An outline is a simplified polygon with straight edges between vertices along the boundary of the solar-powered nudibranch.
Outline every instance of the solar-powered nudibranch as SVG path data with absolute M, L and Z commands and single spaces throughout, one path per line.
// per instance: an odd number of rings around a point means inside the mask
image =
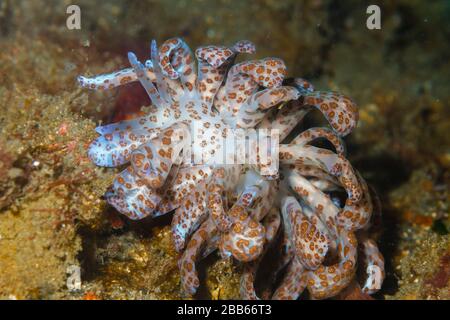
M 199 284 L 195 263 L 218 249 L 223 258 L 233 258 L 245 265 L 241 283 L 241 294 L 243 299 L 258 299 L 254 286 L 254 279 L 263 256 L 276 240 L 282 243 L 277 272 L 286 267 L 285 277 L 271 296 L 275 299 L 297 299 L 306 288 L 313 299 L 333 297 L 356 280 L 357 265 L 364 268 L 360 288 L 369 295 L 379 290 L 384 278 L 384 261 L 374 241 L 369 239 L 367 231 L 371 223 L 372 201 L 366 182 L 345 157 L 345 148 L 342 139 L 354 129 L 358 120 L 358 110 L 352 100 L 338 93 L 315 91 L 311 84 L 300 78 L 285 79 L 286 67 L 282 59 L 270 58 L 234 63 L 238 54 L 255 52 L 255 47 L 250 41 L 241 41 L 230 47 L 220 46 L 199 47 L 195 52 L 196 63 L 190 49 L 181 38 L 166 40 L 158 49 L 155 41 L 151 42 L 150 59 L 142 64 L 132 52 L 127 55 L 132 68 L 90 78 L 79 76 L 79 82 L 83 87 L 100 90 L 113 88 L 138 80 L 148 93 L 152 103 L 148 112 L 142 117 L 98 127 L 99 136 L 89 147 L 89 157 L 97 166 L 110 167 L 129 165 L 116 178 L 105 196 L 107 201 L 121 213 L 134 220 L 175 212 L 171 225 L 175 249 L 182 253 L 179 263 L 183 290 L 190 295 L 196 294 Z M 237 128 L 279 130 L 279 175 L 261 175 L 262 165 L 243 164 L 193 163 L 192 156 L 208 157 L 220 149 L 220 142 Z M 312 108 L 319 109 L 331 126 L 310 128 L 302 132 L 288 144 L 282 142 Z M 318 139 L 325 139 L 332 143 L 335 151 L 311 145 Z M 190 145 L 192 135 L 199 144 Z

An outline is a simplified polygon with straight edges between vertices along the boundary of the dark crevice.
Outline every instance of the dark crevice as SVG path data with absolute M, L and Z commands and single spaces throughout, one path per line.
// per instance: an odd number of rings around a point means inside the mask
M 389 206 L 384 206 L 382 209 L 382 233 L 380 237 L 377 241 L 380 251 L 383 255 L 385 262 L 385 268 L 386 276 L 381 290 L 374 295 L 374 298 L 381 299 L 386 295 L 394 295 L 398 290 L 398 280 L 393 263 L 394 259 L 398 254 L 397 249 L 400 238 L 400 212 Z M 387 199 L 382 198 L 382 204 L 388 203 Z
M 391 190 L 395 189 L 404 183 L 408 181 L 413 169 L 413 168 L 400 158 L 388 153 L 379 153 L 379 154 L 360 157 L 351 161 L 354 167 L 361 171 L 366 179 L 375 189 L 379 193 L 386 196 Z M 357 154 L 356 153 L 349 153 L 351 154 Z
M 79 253 L 77 257 L 78 261 L 80 262 L 82 279 L 84 281 L 91 281 L 100 276 L 101 270 L 97 262 L 96 255 L 98 236 L 97 234 L 88 228 L 83 226 L 78 229 L 78 233 L 82 240 L 82 249 Z

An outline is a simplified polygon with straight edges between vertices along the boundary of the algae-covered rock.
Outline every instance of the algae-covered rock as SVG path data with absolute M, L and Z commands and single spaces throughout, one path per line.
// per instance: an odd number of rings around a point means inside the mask
M 44 299 L 53 298 L 60 290 L 65 289 L 67 276 L 66 271 L 69 266 L 79 264 L 76 256 L 81 247 L 81 239 L 77 236 L 74 226 L 69 223 L 61 223 L 60 216 L 64 214 L 64 199 L 55 195 L 28 201 L 15 210 L 9 210 L 0 214 L 0 269 L 2 270 L 0 278 L 0 299 Z
M 81 239 L 77 231 L 81 224 L 96 230 L 105 225 L 106 218 L 102 215 L 105 205 L 100 199 L 111 179 L 111 174 L 95 167 L 87 158 L 86 147 L 95 136 L 94 123 L 77 112 L 85 107 L 87 102 L 85 94 L 75 90 L 73 82 L 65 72 L 60 72 L 65 60 L 70 58 L 57 46 L 44 46 L 39 40 L 28 43 L 24 41 L 7 42 L 7 47 L 0 54 L 0 73 L 5 76 L 0 79 L 0 106 L 1 110 L 0 125 L 0 151 L 2 178 L 0 182 L 0 269 L 0 298 L 57 298 L 64 292 L 68 292 L 67 283 L 70 273 L 71 266 L 79 266 L 78 255 L 81 249 Z
M 450 235 L 440 236 L 431 233 L 430 235 L 416 244 L 417 248 L 410 254 L 404 257 L 401 262 L 400 272 L 399 291 L 389 299 L 406 299 L 410 300 L 423 299 L 433 299 L 446 300 L 450 299 Z

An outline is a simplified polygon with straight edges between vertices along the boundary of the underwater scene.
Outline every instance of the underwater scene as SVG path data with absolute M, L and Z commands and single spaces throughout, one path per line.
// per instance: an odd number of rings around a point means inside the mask
M 354 0 L 107 0 L 0 0 L 0 300 L 238 300 L 317 300 L 450 300 L 450 0 L 396 0 L 376 1 Z

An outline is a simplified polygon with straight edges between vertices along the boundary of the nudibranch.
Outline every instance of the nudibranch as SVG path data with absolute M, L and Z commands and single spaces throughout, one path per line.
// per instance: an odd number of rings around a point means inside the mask
M 316 91 L 310 83 L 301 78 L 286 79 L 286 65 L 278 57 L 234 63 L 239 54 L 255 52 L 255 46 L 250 41 L 240 41 L 231 47 L 209 46 L 197 48 L 194 56 L 183 39 L 175 38 L 166 41 L 158 48 L 155 41 L 151 43 L 149 60 L 143 63 L 132 53 L 127 54 L 131 68 L 89 78 L 80 76 L 78 80 L 82 87 L 100 90 L 110 89 L 132 82 L 140 82 L 151 99 L 151 105 L 144 116 L 95 128 L 100 136 L 90 144 L 88 155 L 96 165 L 104 167 L 127 166 L 115 179 L 105 196 L 107 202 L 131 219 L 138 220 L 148 216 L 156 217 L 173 211 L 172 230 L 174 245 L 180 256 L 179 263 L 182 287 L 187 294 L 194 295 L 199 287 L 196 262 L 217 250 L 223 258 L 233 258 L 245 265 L 241 283 L 241 294 L 243 299 L 259 299 L 254 287 L 254 279 L 263 256 L 279 240 L 280 259 L 276 272 L 286 269 L 284 278 L 270 297 L 276 299 L 297 299 L 306 288 L 311 298 L 318 299 L 333 297 L 356 280 L 357 261 L 364 268 L 361 289 L 369 295 L 379 290 L 384 278 L 384 261 L 375 243 L 367 236 L 373 210 L 368 185 L 345 157 L 345 148 L 342 139 L 354 129 L 358 120 L 358 109 L 352 100 L 339 93 Z M 268 163 L 224 162 L 207 161 L 223 150 L 223 141 L 237 129 L 277 132 L 277 139 L 269 140 L 278 160 L 271 163 L 276 170 L 263 173 Z M 309 128 L 288 143 L 283 143 L 308 112 L 315 108 L 323 114 L 330 126 Z M 327 139 L 336 150 L 320 148 L 311 145 L 318 139 Z M 247 157 L 258 153 L 259 146 L 250 145 L 242 156 Z

